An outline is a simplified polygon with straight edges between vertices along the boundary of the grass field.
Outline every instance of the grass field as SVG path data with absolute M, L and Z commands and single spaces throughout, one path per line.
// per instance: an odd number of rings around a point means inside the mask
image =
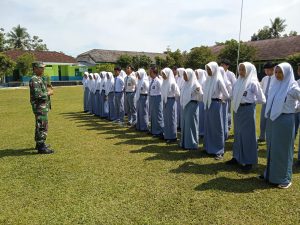
M 178 148 L 176 144 L 168 145 L 159 140 L 126 128 L 121 128 L 92 116 L 82 113 L 82 87 L 64 87 L 55 89 L 55 95 L 52 99 L 52 110 L 49 115 L 49 129 L 48 142 L 56 152 L 52 155 L 37 155 L 34 146 L 34 118 L 29 103 L 29 90 L 0 90 L 0 174 L 0 224 L 154 224 L 300 224 L 300 168 L 295 169 L 291 189 L 280 190 L 258 180 L 256 176 L 262 172 L 266 163 L 266 145 L 259 145 L 259 164 L 251 173 L 245 174 L 233 167 L 225 166 L 224 161 L 231 158 L 232 138 L 226 144 L 226 153 L 223 161 L 216 161 L 199 151 L 184 151 Z

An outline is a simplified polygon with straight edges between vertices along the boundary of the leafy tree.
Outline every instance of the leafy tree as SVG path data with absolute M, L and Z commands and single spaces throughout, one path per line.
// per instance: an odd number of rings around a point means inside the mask
M 285 24 L 286 20 L 284 19 L 279 18 L 281 17 L 276 17 L 273 21 L 271 18 L 270 22 L 271 20 L 271 33 L 273 38 L 278 38 L 280 37 L 282 32 L 284 32 L 287 25 Z
M 300 63 L 300 53 L 296 53 L 296 54 L 291 55 L 286 58 L 286 61 L 290 63 L 293 67 L 294 68 L 296 68 L 298 63 Z
M 233 39 L 225 42 L 225 46 L 224 47 L 220 52 L 218 56 L 218 60 L 227 59 L 231 62 L 231 68 L 234 72 L 237 68 L 237 63 L 238 45 L 238 41 L 237 41 Z M 240 46 L 240 54 L 239 63 L 242 62 L 248 61 L 250 62 L 255 60 L 256 52 L 256 51 L 255 47 L 247 45 L 243 43 L 241 43 Z
M 265 26 L 261 29 L 257 31 L 259 32 L 256 34 L 255 32 L 251 38 L 251 41 L 263 40 L 267 39 L 271 39 L 272 37 L 271 28 L 269 26 Z
M 5 36 L 4 29 L 2 28 L 0 28 L 0 52 L 3 52 L 5 49 Z
M 185 59 L 184 54 L 183 55 L 179 49 L 175 50 L 177 51 L 172 52 L 170 48 L 166 48 L 168 49 L 163 53 L 167 54 L 166 61 L 167 59 L 167 66 L 171 67 L 175 66 L 179 67 L 183 67 L 185 63 Z
M 153 63 L 150 57 L 146 55 L 141 55 L 139 56 L 133 56 L 132 60 L 132 64 L 136 69 L 140 68 L 149 69 L 151 65 L 152 63 L 153 65 Z
M 191 50 L 187 55 L 187 59 L 185 67 L 188 67 L 194 69 L 200 68 L 204 68 L 204 67 L 208 62 L 217 60 L 215 54 L 214 56 L 210 48 L 206 46 L 202 46 L 200 47 L 196 47 L 191 49 Z
M 118 66 L 119 65 L 121 68 L 125 69 L 127 65 L 133 64 L 132 63 L 133 57 L 129 55 L 125 54 L 123 55 L 121 55 L 116 62 Z
M 106 63 L 104 64 L 99 64 L 96 66 L 96 70 L 99 72 L 103 71 L 110 72 L 114 72 L 114 69 L 115 65 L 113 64 Z
M 30 36 L 26 28 L 22 27 L 19 24 L 17 27 L 13 27 L 12 29 L 13 30 L 8 33 L 7 34 L 8 39 L 7 41 L 9 45 L 10 48 L 26 50 L 26 49 L 30 49 Z
M 33 38 L 31 40 L 30 47 L 32 50 L 43 51 L 47 51 L 48 49 L 46 44 L 44 44 L 42 39 L 41 39 L 37 36 L 33 36 Z
M 15 67 L 15 62 L 9 58 L 9 57 L 2 53 L 0 53 L 0 79 L 2 83 L 5 83 L 5 76 L 10 75 L 12 75 L 12 73 Z
M 16 69 L 18 69 L 20 73 L 20 75 L 24 76 L 28 75 L 32 75 L 33 74 L 32 67 L 32 63 L 36 60 L 34 55 L 30 53 L 24 53 L 24 54 L 17 58 L 16 63 Z
M 165 58 L 158 56 L 156 56 L 155 59 L 155 65 L 159 68 L 157 69 L 162 69 L 166 67 L 167 67 L 167 60 Z

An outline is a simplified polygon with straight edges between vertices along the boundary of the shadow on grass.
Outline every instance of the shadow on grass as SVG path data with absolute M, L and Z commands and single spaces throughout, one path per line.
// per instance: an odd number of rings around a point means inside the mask
M 0 158 L 8 157 L 13 156 L 13 157 L 18 156 L 34 155 L 38 154 L 37 153 L 34 148 L 26 148 L 24 149 L 0 149 Z
M 232 166 L 226 165 L 224 161 L 220 162 L 219 162 L 208 164 L 198 164 L 191 162 L 187 162 L 181 165 L 176 169 L 171 170 L 170 172 L 175 173 L 182 173 L 199 174 L 212 175 L 216 175 L 220 172 L 230 172 L 245 173 L 237 166 Z M 263 171 L 265 167 L 264 165 L 259 164 L 246 174 L 258 174 L 258 171 Z
M 201 184 L 195 188 L 196 191 L 217 190 L 225 192 L 238 193 L 248 193 L 253 192 L 257 190 L 269 189 L 273 187 L 265 182 L 260 180 L 255 177 L 246 178 L 242 179 L 235 179 L 224 177 L 220 177 L 213 179 L 208 181 L 208 182 Z

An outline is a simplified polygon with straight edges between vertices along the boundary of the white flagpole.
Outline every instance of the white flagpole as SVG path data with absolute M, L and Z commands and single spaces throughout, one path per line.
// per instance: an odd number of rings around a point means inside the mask
M 239 56 L 240 58 L 240 46 L 241 32 L 242 26 L 243 10 L 243 0 L 241 2 L 240 20 L 240 24 L 239 33 L 238 50 L 237 59 L 237 63 L 236 74 L 238 74 Z

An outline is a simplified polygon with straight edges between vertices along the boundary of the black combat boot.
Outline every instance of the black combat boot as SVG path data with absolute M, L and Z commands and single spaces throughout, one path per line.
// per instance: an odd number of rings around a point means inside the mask
M 42 144 L 38 144 L 38 154 L 50 154 L 54 153 L 54 151 L 48 148 L 45 144 L 46 143 L 40 143 Z
M 39 145 L 40 144 L 36 143 L 35 150 L 38 150 Z M 48 146 L 45 142 L 45 146 L 48 148 L 52 147 L 51 146 L 50 143 Z

